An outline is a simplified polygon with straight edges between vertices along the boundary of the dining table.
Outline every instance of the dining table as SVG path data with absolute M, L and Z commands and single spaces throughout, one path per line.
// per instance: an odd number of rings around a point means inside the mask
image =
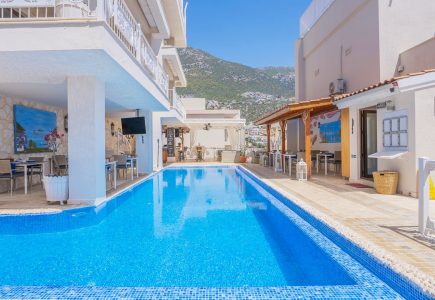
M 316 155 L 316 163 L 317 173 L 319 173 L 320 157 L 324 157 L 324 161 L 325 167 L 324 166 L 325 171 L 325 175 L 327 175 L 328 171 L 328 158 L 330 158 L 334 156 L 334 154 L 333 153 L 325 152 L 321 152 L 317 154 Z
M 24 194 L 28 194 L 28 169 L 34 167 L 41 167 L 42 169 L 43 174 L 45 174 L 45 164 L 44 166 L 45 161 L 18 161 L 14 162 L 16 168 L 23 168 L 24 176 Z

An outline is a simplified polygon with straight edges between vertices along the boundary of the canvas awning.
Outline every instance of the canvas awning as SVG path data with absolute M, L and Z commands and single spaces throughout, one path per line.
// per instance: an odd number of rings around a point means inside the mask
M 384 151 L 380 152 L 377 152 L 368 156 L 369 158 L 386 159 L 394 159 L 398 158 L 407 153 L 409 152 L 407 151 Z

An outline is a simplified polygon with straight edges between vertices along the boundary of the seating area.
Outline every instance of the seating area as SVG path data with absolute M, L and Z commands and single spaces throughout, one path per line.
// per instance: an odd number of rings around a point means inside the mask
M 67 176 L 69 168 L 68 159 L 66 155 L 54 155 L 46 159 L 44 156 L 30 156 L 27 160 L 19 159 L 0 159 L 0 182 L 7 182 L 8 186 L 7 192 L 12 196 L 18 188 L 17 181 L 22 182 L 22 188 L 24 195 L 32 192 L 32 188 L 37 184 L 44 188 L 43 179 L 44 175 Z M 120 182 L 131 181 L 139 177 L 137 166 L 137 158 L 129 155 L 115 155 L 106 157 L 106 170 L 107 190 L 115 190 Z
M 291 177 L 297 174 L 295 171 L 297 162 L 301 160 L 305 160 L 306 154 L 305 152 L 287 152 L 283 154 L 275 150 L 270 152 L 262 151 L 251 154 L 251 161 L 289 175 Z M 311 174 L 317 174 L 324 173 L 325 176 L 332 173 L 335 176 L 341 174 L 341 151 L 334 151 L 334 153 L 317 150 L 311 150 Z M 281 157 L 277 158 L 278 153 Z M 277 168 L 277 161 L 279 165 Z M 313 172 L 314 169 L 316 173 Z

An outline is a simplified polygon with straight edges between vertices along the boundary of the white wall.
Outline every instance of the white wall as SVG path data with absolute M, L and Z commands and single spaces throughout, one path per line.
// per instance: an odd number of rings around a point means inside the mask
M 435 0 L 401 1 L 379 0 L 379 16 L 380 64 L 381 62 L 380 75 L 380 79 L 387 79 L 394 76 L 400 53 L 405 51 L 425 41 L 434 37 L 435 31 L 435 20 L 434 16 L 435 8 Z M 428 70 L 428 67 L 423 68 Z
M 298 100 L 313 99 L 329 96 L 329 83 L 334 80 L 343 77 L 346 81 L 349 91 L 357 90 L 379 81 L 379 47 L 378 18 L 378 6 L 377 1 L 369 0 L 336 0 L 303 39 L 296 42 L 296 59 L 297 63 L 296 94 Z M 342 69 L 340 63 L 342 56 Z
M 206 99 L 204 98 L 180 98 L 186 110 L 205 110 L 206 108 Z
M 415 97 L 414 92 L 405 92 L 390 98 L 395 104 L 395 112 L 387 112 L 386 109 L 380 109 L 377 114 L 378 120 L 378 151 L 384 151 L 383 142 L 383 120 L 388 117 L 407 115 L 408 117 L 408 153 L 396 159 L 391 160 L 385 159 L 378 159 L 378 170 L 384 170 L 399 171 L 399 176 L 398 193 L 402 194 L 416 196 L 417 164 L 417 154 L 416 150 L 418 131 L 416 128 L 416 121 L 423 116 L 419 115 L 416 119 L 416 105 L 419 101 Z M 424 118 L 426 123 L 427 118 Z
M 328 87 L 330 82 L 341 77 L 341 49 L 343 49 L 342 62 L 342 76 L 346 81 L 348 91 L 354 91 L 394 76 L 399 59 L 401 53 L 434 37 L 435 31 L 435 18 L 433 17 L 435 9 L 435 1 L 431 0 L 408 1 L 384 0 L 336 0 L 320 18 L 303 39 L 296 41 L 295 47 L 296 75 L 296 95 L 298 100 L 313 99 L 329 95 Z M 421 70 L 433 67 L 433 60 L 419 66 Z M 429 50 L 424 53 L 430 56 L 435 55 Z
M 138 169 L 139 173 L 145 174 L 149 174 L 162 168 L 163 167 L 162 156 L 162 147 L 163 145 L 162 134 L 161 113 L 148 111 L 140 111 L 140 115 L 145 117 L 146 127 L 146 134 L 142 135 L 136 135 L 136 154 L 138 158 Z

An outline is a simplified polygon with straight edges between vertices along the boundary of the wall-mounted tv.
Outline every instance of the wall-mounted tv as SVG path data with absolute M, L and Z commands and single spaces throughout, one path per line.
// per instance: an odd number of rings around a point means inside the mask
M 123 118 L 121 119 L 122 127 L 122 131 L 123 135 L 144 134 L 146 134 L 146 130 L 145 119 L 144 117 L 134 117 L 132 118 Z

